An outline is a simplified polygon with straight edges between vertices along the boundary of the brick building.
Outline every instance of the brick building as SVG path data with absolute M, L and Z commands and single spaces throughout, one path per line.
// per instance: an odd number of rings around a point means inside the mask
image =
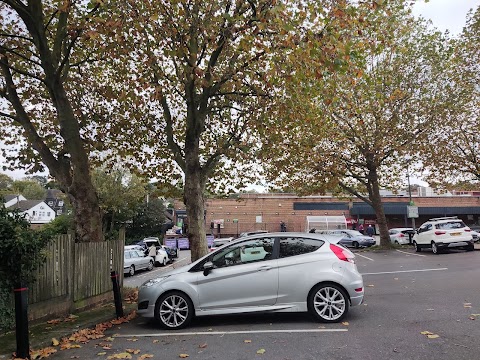
M 205 206 L 205 216 L 207 232 L 218 235 L 218 227 L 220 227 L 220 236 L 235 236 L 242 232 L 255 230 L 280 231 L 280 223 L 285 222 L 287 231 L 306 231 L 306 224 L 307 216 L 345 216 L 348 227 L 351 228 L 353 224 L 361 222 L 375 226 L 376 222 L 375 213 L 371 207 L 355 198 L 347 199 L 341 199 L 330 196 L 316 196 L 302 197 L 292 194 L 279 194 L 242 194 L 234 199 L 207 199 Z M 414 220 L 417 227 L 431 217 L 457 216 L 469 225 L 480 224 L 480 196 L 432 196 L 430 197 L 413 197 L 414 203 L 418 206 L 419 218 Z M 384 208 L 389 228 L 398 227 L 412 227 L 412 222 L 407 216 L 408 197 L 399 196 L 383 197 Z M 177 203 L 175 207 L 178 214 L 185 217 L 185 208 L 183 204 Z

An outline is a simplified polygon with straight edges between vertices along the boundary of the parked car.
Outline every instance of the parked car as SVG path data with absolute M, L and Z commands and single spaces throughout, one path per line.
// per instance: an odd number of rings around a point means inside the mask
M 402 245 L 405 244 L 409 244 L 411 243 L 410 239 L 414 237 L 412 236 L 416 233 L 415 232 L 413 228 L 393 228 L 389 230 L 390 240 L 393 243 Z
M 218 247 L 222 246 L 230 242 L 235 238 L 231 237 L 228 237 L 226 238 L 218 238 L 213 240 L 213 243 L 210 249 L 210 253 L 211 252 L 215 251 Z
M 417 252 L 419 252 L 424 248 L 431 248 L 434 254 L 438 254 L 443 250 L 449 248 L 462 248 L 468 251 L 474 251 L 474 243 L 470 228 L 464 224 L 464 222 L 456 217 L 443 217 L 441 218 L 433 218 L 421 225 L 417 230 L 413 238 L 413 244 Z
M 190 264 L 168 272 L 141 285 L 138 297 L 138 314 L 148 318 L 155 318 L 164 329 L 178 329 L 186 327 L 194 316 L 267 312 L 308 312 L 316 319 L 323 322 L 338 322 L 343 320 L 349 311 L 349 307 L 361 304 L 364 296 L 363 279 L 356 266 L 354 254 L 350 251 L 337 243 L 338 237 L 319 234 L 281 232 L 254 235 L 247 238 L 239 238 Z
M 150 238 L 145 238 L 141 241 L 136 244 L 139 245 L 143 247 L 146 255 L 148 255 L 149 249 L 152 244 L 156 247 L 155 265 L 158 265 L 165 266 L 170 260 L 169 256 L 167 252 L 160 243 L 158 238 L 154 237 L 148 237 Z
M 252 231 L 244 232 L 240 233 L 239 238 L 243 237 L 257 234 L 261 234 L 268 233 L 268 231 L 266 230 L 256 230 Z
M 344 229 L 339 229 L 337 230 L 315 230 L 315 233 L 319 233 L 324 234 L 340 237 L 339 243 L 344 246 L 349 247 L 357 248 L 364 247 L 368 247 L 372 246 L 376 244 L 375 238 L 363 234 L 358 231 L 354 230 Z
M 475 230 L 471 230 L 471 232 L 472 238 L 474 242 L 480 241 L 480 232 L 479 232 Z
M 178 251 L 176 248 L 170 247 L 163 245 L 162 244 L 162 248 L 166 251 L 171 262 L 173 262 L 177 257 L 178 259 Z
M 133 276 L 136 271 L 145 269 L 148 270 L 152 270 L 154 266 L 154 263 L 152 258 L 144 254 L 142 250 L 134 249 L 129 249 L 129 247 L 125 247 L 124 252 L 124 274 L 129 274 L 127 275 Z

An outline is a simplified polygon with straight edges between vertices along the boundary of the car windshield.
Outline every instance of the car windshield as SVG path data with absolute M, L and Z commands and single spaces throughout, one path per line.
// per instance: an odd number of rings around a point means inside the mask
M 438 229 L 446 230 L 453 229 L 458 229 L 466 227 L 466 225 L 462 222 L 464 221 L 450 221 L 452 222 L 439 223 L 434 226 Z

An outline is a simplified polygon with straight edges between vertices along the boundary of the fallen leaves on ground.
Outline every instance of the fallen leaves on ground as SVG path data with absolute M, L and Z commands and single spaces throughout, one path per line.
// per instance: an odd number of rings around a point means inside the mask
M 182 358 L 187 358 L 190 356 L 187 354 L 181 353 L 183 354 L 179 354 L 179 357 Z
M 161 340 L 156 339 L 151 342 L 153 343 L 157 343 Z
M 342 322 L 342 325 L 347 326 L 349 325 L 349 322 Z
M 207 347 L 209 345 L 206 343 L 199 345 L 199 348 L 203 348 L 202 349 Z
M 426 338 L 432 339 L 439 338 L 440 336 L 429 331 L 422 331 L 421 333 L 422 335 L 426 335 L 428 337 Z
M 472 308 L 471 303 L 464 303 L 464 308 L 471 308 L 471 306 Z
M 250 343 L 253 341 L 251 340 L 244 340 L 244 343 Z
M 126 349 L 126 352 L 133 354 L 135 354 L 135 355 L 141 352 L 140 351 L 139 349 Z
M 106 352 L 101 352 L 97 353 L 97 356 L 101 356 L 106 355 Z
M 369 284 L 369 285 L 366 286 L 368 287 L 374 287 L 374 285 L 373 284 Z
M 30 352 L 30 356 L 32 360 L 41 359 L 45 358 L 51 355 L 52 354 L 57 352 L 58 351 L 54 348 L 52 347 L 48 347 L 46 348 Z
M 138 289 L 133 289 L 127 293 L 124 298 L 124 301 L 129 304 L 137 303 L 138 299 Z
M 153 358 L 153 355 L 149 354 L 144 354 L 140 356 L 136 359 L 138 360 L 142 360 L 150 358 Z
M 126 352 L 122 352 L 124 353 L 119 353 L 108 356 L 107 359 L 111 360 L 116 359 L 132 359 L 132 355 Z
M 262 348 L 262 349 L 257 350 L 257 354 L 264 354 L 266 350 Z
M 89 341 L 105 337 L 104 332 L 108 329 L 112 328 L 113 325 L 128 322 L 136 317 L 136 311 L 132 311 L 131 313 L 124 317 L 111 321 L 98 324 L 93 328 L 82 329 L 72 334 L 68 337 L 62 338 L 60 341 L 52 337 L 52 344 L 55 346 L 60 346 L 60 350 L 64 350 L 76 348 L 80 348 L 82 344 L 88 343 Z M 47 347 L 47 348 L 31 351 L 30 355 L 32 360 L 43 359 L 58 351 L 52 347 Z M 122 355 L 120 354 L 115 354 L 111 356 L 116 356 L 108 359 L 131 359 L 131 355 L 127 353 L 130 357 L 117 357 Z M 70 315 L 63 321 L 73 321 L 78 317 L 75 315 Z M 62 321 L 59 319 L 54 319 L 46 322 L 50 324 L 57 324 Z M 109 350 L 112 348 L 107 344 L 103 344 L 103 349 Z M 109 337 L 104 339 L 104 341 L 113 341 L 115 338 Z M 135 339 L 131 341 L 136 341 L 139 339 Z

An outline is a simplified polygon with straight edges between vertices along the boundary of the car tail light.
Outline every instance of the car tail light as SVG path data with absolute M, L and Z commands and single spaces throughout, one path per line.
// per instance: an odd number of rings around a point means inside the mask
M 465 232 L 470 232 L 473 230 L 469 229 L 464 229 Z
M 359 288 L 357 288 L 356 287 L 355 292 L 359 292 L 359 293 L 363 291 L 363 287 Z
M 435 231 L 435 235 L 443 235 L 447 233 L 444 231 Z
M 401 234 L 400 232 L 399 237 L 405 237 L 405 236 L 402 232 Z
M 332 244 L 330 244 L 330 248 L 333 252 L 340 260 L 349 262 L 354 263 L 354 256 L 349 250 L 342 248 L 339 246 Z

